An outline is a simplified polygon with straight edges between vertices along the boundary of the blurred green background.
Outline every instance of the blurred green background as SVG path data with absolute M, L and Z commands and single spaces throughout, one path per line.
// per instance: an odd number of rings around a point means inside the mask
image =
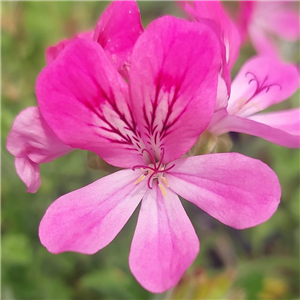
M 2 292 L 1 299 L 13 300 L 40 299 L 88 300 L 93 299 L 252 299 L 299 299 L 299 150 L 287 149 L 269 143 L 258 138 L 241 135 L 232 135 L 234 142 L 233 150 L 263 160 L 277 173 L 282 187 L 282 201 L 277 211 L 269 221 L 257 227 L 241 231 L 235 230 L 224 225 L 209 216 L 193 205 L 184 201 L 185 207 L 193 223 L 201 241 L 201 251 L 196 260 L 177 287 L 163 294 L 155 295 L 146 291 L 135 281 L 128 267 L 128 254 L 137 216 L 137 212 L 112 243 L 93 256 L 71 253 L 52 255 L 40 244 L 38 237 L 39 222 L 48 206 L 61 195 L 84 186 L 105 175 L 103 171 L 92 170 L 87 167 L 87 153 L 77 150 L 53 162 L 41 166 L 42 186 L 36 194 L 27 194 L 25 186 L 18 177 L 14 169 L 14 158 L 5 150 L 6 138 L 14 119 L 20 111 L 29 106 L 36 105 L 35 92 L 35 82 L 38 74 L 45 65 L 45 50 L 47 46 L 56 44 L 61 39 L 71 37 L 77 33 L 94 27 L 99 16 L 108 3 L 103 2 L 2 2 L 1 43 L 2 82 L 1 86 L 2 108 L 2 243 Z M 146 25 L 156 17 L 166 14 L 180 15 L 177 5 L 171 2 L 139 2 L 143 24 Z M 241 65 L 255 51 L 249 46 L 243 49 L 233 72 L 235 74 Z M 280 108 L 289 108 L 299 106 L 299 91 L 287 102 L 276 106 Z M 230 3 L 233 8 L 237 3 Z

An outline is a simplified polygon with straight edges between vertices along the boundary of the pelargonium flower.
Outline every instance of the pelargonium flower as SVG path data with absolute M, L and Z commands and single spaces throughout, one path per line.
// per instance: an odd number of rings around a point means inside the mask
M 279 52 L 276 43 L 276 38 L 281 40 L 295 42 L 299 39 L 300 35 L 299 12 L 299 5 L 293 1 L 240 1 L 239 25 L 241 34 L 244 40 L 249 36 L 254 47 L 259 54 L 267 55 L 278 56 Z
M 248 60 L 242 67 L 240 71 L 234 80 L 231 87 L 231 94 L 229 99 L 227 108 L 215 113 L 207 130 L 216 135 L 220 135 L 230 131 L 248 134 L 260 137 L 279 145 L 287 147 L 296 148 L 300 147 L 300 108 L 291 109 L 275 112 L 260 113 L 260 111 L 285 100 L 295 93 L 299 86 L 299 71 L 295 65 L 282 63 L 275 58 L 259 57 L 255 57 Z M 226 98 L 225 92 L 223 97 Z
M 17 116 L 7 139 L 7 149 L 11 154 L 15 156 L 15 165 L 17 173 L 27 187 L 27 192 L 35 193 L 39 188 L 41 184 L 39 164 L 50 162 L 59 157 L 64 155 L 73 150 L 70 146 L 63 144 L 45 121 L 41 115 L 38 107 L 32 107 L 24 110 Z M 138 7 L 135 1 L 129 1 L 125 2 L 112 2 L 103 13 L 99 19 L 95 30 L 90 32 L 78 34 L 74 39 L 84 39 L 93 40 L 102 46 L 106 54 L 116 69 L 120 71 L 126 78 L 129 67 L 132 49 L 138 37 L 143 30 Z M 68 45 L 72 40 L 64 40 L 55 46 L 48 48 L 46 52 L 46 59 L 48 64 L 51 64 Z
M 262 162 L 236 153 L 216 154 L 181 158 L 192 146 L 209 123 L 214 110 L 221 54 L 217 35 L 207 24 L 193 23 L 171 17 L 163 17 L 151 23 L 138 39 L 133 49 L 129 74 L 129 83 L 118 73 L 98 43 L 82 39 L 73 40 L 60 54 L 55 61 L 44 69 L 37 80 L 36 92 L 41 111 L 48 124 L 62 141 L 69 146 L 93 151 L 111 164 L 125 169 L 107 176 L 87 186 L 60 197 L 47 210 L 40 224 L 39 233 L 41 243 L 52 253 L 74 251 L 91 255 L 111 242 L 122 228 L 141 202 L 141 206 L 129 256 L 129 265 L 133 274 L 142 286 L 152 292 L 162 292 L 174 286 L 195 258 L 199 250 L 199 241 L 192 225 L 177 195 L 182 196 L 225 224 L 240 229 L 254 226 L 267 220 L 276 210 L 280 197 L 280 186 L 274 172 Z

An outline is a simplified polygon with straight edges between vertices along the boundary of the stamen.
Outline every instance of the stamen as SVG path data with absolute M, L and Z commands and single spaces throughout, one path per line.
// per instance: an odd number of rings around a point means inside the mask
M 170 187 L 169 186 L 167 179 L 163 176 L 160 177 L 160 178 L 166 187 Z
M 165 198 L 167 198 L 167 193 L 165 188 L 162 184 L 158 183 L 158 185 L 162 194 L 164 197 Z
M 146 176 L 143 174 L 133 183 L 136 184 L 137 184 L 145 179 Z

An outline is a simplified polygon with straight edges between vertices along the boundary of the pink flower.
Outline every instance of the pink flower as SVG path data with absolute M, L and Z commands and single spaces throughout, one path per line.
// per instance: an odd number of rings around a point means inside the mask
M 107 176 L 87 186 L 60 197 L 48 209 L 40 224 L 39 234 L 42 244 L 52 253 L 71 251 L 92 254 L 109 244 L 119 232 L 141 202 L 141 207 L 130 251 L 129 264 L 133 274 L 143 287 L 152 292 L 162 292 L 174 286 L 195 258 L 199 250 L 198 238 L 177 194 L 192 202 L 225 224 L 240 229 L 254 226 L 267 220 L 276 210 L 280 197 L 280 186 L 274 172 L 262 162 L 235 153 L 206 155 L 195 157 L 179 158 L 188 151 L 209 123 L 214 110 L 221 53 L 217 36 L 209 25 L 193 23 L 170 17 L 163 17 L 151 23 L 137 41 L 133 49 L 128 84 L 113 66 L 101 46 L 93 41 L 77 39 L 61 52 L 55 61 L 44 69 L 38 78 L 36 90 L 41 112 L 49 125 L 61 140 L 69 146 L 93 151 L 109 163 L 126 169 Z
M 292 95 L 299 88 L 299 73 L 297 67 L 291 64 L 286 64 L 281 62 L 274 58 L 260 57 L 254 57 L 245 63 L 231 85 L 231 94 L 228 103 L 227 109 L 215 113 L 207 130 L 217 135 L 232 131 L 249 134 L 260 137 L 282 146 L 294 148 L 300 147 L 300 108 L 286 110 L 277 112 L 257 113 L 275 104 L 282 102 Z M 225 92 L 222 97 L 226 98 Z
M 259 54 L 264 54 L 275 56 L 279 54 L 278 46 L 274 37 L 281 40 L 294 42 L 298 40 L 300 35 L 299 18 L 299 5 L 293 1 L 240 1 L 240 11 L 239 22 L 241 34 L 244 40 L 248 34 L 254 47 Z
M 27 187 L 27 192 L 35 193 L 39 189 L 41 182 L 40 175 L 39 164 L 49 162 L 70 152 L 72 148 L 62 143 L 50 128 L 41 115 L 38 107 L 31 107 L 21 112 L 16 118 L 13 125 L 7 140 L 7 149 L 11 154 L 15 156 L 15 166 L 18 174 Z M 93 40 L 101 45 L 114 66 L 118 70 L 126 77 L 129 69 L 130 58 L 133 47 L 138 37 L 143 30 L 138 7 L 135 1 L 129 1 L 125 2 L 114 2 L 110 4 L 99 19 L 95 31 L 79 34 L 73 39 L 82 39 Z M 65 40 L 53 47 L 49 47 L 46 52 L 47 63 L 51 64 L 68 45 L 72 40 Z

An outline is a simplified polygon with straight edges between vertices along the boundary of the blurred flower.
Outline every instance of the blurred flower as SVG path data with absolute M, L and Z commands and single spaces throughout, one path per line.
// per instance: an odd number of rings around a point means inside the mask
M 276 211 L 280 196 L 280 186 L 274 172 L 262 162 L 235 153 L 215 154 L 181 158 L 193 145 L 209 123 L 214 110 L 221 59 L 220 40 L 208 23 L 193 23 L 170 17 L 163 17 L 151 23 L 138 39 L 133 49 L 129 74 L 129 85 L 117 71 L 99 44 L 86 39 L 76 39 L 50 64 L 41 73 L 37 81 L 36 92 L 42 115 L 55 133 L 64 143 L 72 147 L 92 151 L 114 166 L 126 169 L 107 176 L 85 187 L 60 197 L 48 209 L 40 224 L 39 233 L 42 244 L 52 253 L 71 251 L 93 254 L 111 242 L 123 227 L 142 200 L 139 216 L 130 251 L 129 264 L 132 272 L 141 285 L 152 292 L 162 292 L 174 286 L 197 255 L 199 248 L 198 238 L 177 194 L 198 206 L 211 215 L 225 224 L 240 229 L 250 227 L 265 221 Z
M 47 123 L 43 118 L 39 111 L 39 107 L 32 107 L 24 110 L 17 116 L 7 139 L 7 149 L 11 154 L 15 156 L 15 166 L 18 174 L 27 187 L 27 192 L 35 193 L 39 189 L 41 182 L 39 164 L 50 162 L 57 158 L 66 154 L 72 150 L 71 146 L 64 145 L 49 127 Z M 83 39 L 92 40 L 100 44 L 116 69 L 126 75 L 128 71 L 132 49 L 138 37 L 143 30 L 138 7 L 135 1 L 130 1 L 126 2 L 115 2 L 111 3 L 101 16 L 96 27 L 95 31 L 91 32 L 78 34 L 74 39 Z M 46 52 L 47 63 L 51 64 L 67 46 L 72 40 L 65 40 L 53 47 L 49 47 Z
M 300 38 L 299 9 L 299 4 L 293 1 L 240 1 L 240 13 L 238 21 L 240 29 L 241 35 L 244 40 L 249 36 L 254 47 L 259 54 L 271 56 L 278 56 L 279 52 L 279 48 L 276 39 L 296 42 Z
M 249 134 L 260 137 L 282 146 L 294 148 L 300 147 L 300 109 L 298 108 L 275 112 L 263 113 L 257 113 L 290 97 L 299 88 L 299 73 L 295 65 L 282 63 L 275 58 L 259 57 L 255 57 L 248 60 L 242 67 L 240 71 L 234 80 L 231 87 L 231 94 L 229 99 L 227 108 L 215 113 L 211 122 L 207 130 L 216 135 L 220 135 L 231 131 Z M 226 93 L 222 96 L 226 99 Z
M 181 299 L 189 300 L 196 299 L 233 299 L 246 299 L 246 294 L 244 290 L 232 287 L 233 284 L 237 276 L 237 270 L 227 270 L 223 272 L 213 276 L 209 276 L 204 268 L 198 268 L 189 274 L 185 274 L 181 281 L 179 283 L 171 292 L 167 294 L 166 300 Z

